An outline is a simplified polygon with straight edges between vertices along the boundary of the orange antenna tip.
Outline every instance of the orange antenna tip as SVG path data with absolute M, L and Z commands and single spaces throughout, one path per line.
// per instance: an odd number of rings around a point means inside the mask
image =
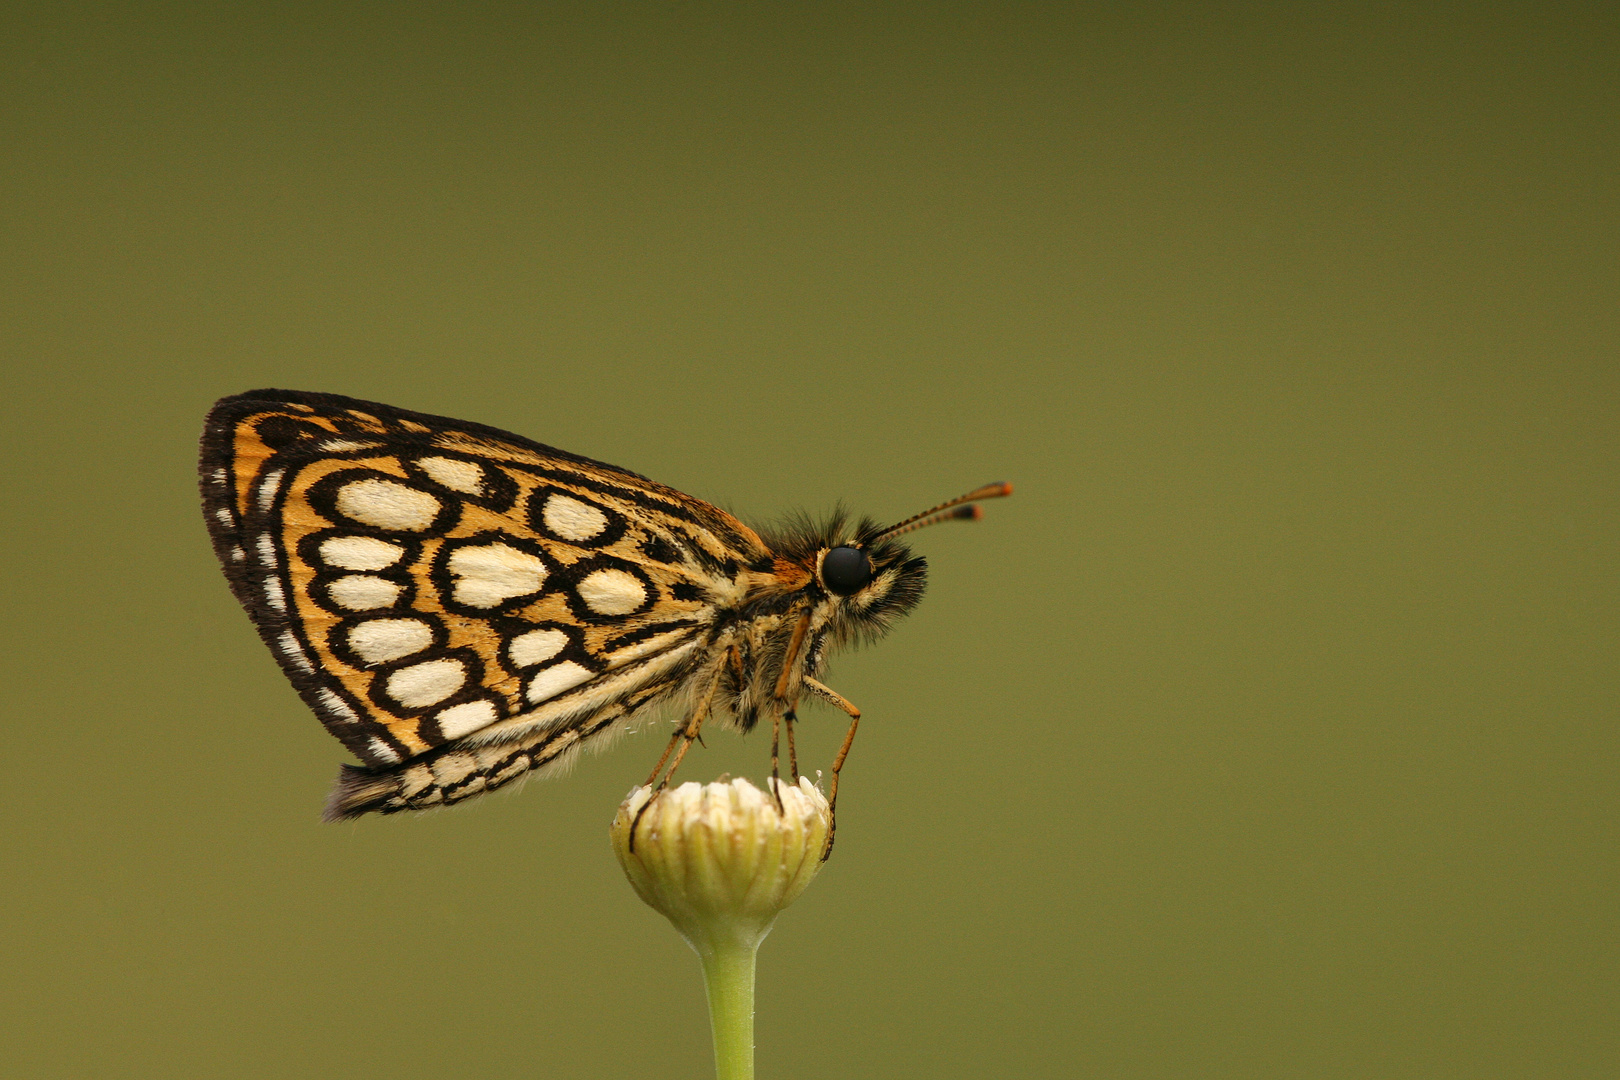
M 1007 496 L 1012 493 L 1012 484 L 1005 482 L 997 482 L 984 485 L 963 496 L 943 505 L 953 505 L 960 503 Z
M 888 537 L 895 536 L 946 520 L 981 520 L 983 511 L 976 505 L 971 505 L 979 500 L 1011 495 L 1012 485 L 1006 482 L 998 482 L 980 487 L 964 495 L 906 519 L 870 538 L 869 543 L 874 543 Z

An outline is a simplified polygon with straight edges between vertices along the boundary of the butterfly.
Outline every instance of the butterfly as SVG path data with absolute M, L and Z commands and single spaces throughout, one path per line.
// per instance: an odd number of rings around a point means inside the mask
M 206 522 L 229 585 L 303 700 L 363 765 L 344 765 L 323 815 L 328 821 L 454 804 L 527 776 L 553 773 L 657 706 L 677 710 L 679 723 L 648 783 L 675 769 L 707 719 L 747 732 L 768 715 L 773 728 L 772 775 L 778 774 L 781 728 L 786 726 L 791 774 L 799 776 L 792 729 L 802 697 L 818 697 L 849 715 L 852 725 L 831 770 L 831 802 L 861 712 L 818 679 L 830 652 L 859 639 L 874 639 L 921 600 L 927 565 L 896 538 L 937 521 L 978 517 L 977 500 L 1011 494 L 1010 484 L 990 484 L 887 528 L 838 514 L 818 526 L 805 519 L 762 533 L 715 506 L 636 474 L 494 428 L 335 395 L 271 389 L 223 398 L 210 411 L 201 442 L 200 476 Z

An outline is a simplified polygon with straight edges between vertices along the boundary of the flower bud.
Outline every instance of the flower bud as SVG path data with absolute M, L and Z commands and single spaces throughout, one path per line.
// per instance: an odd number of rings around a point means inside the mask
M 646 903 L 665 915 L 700 955 L 706 957 L 719 948 L 740 945 L 752 950 L 768 934 L 777 914 L 802 892 L 818 872 L 831 821 L 827 800 L 809 779 L 801 776 L 797 786 L 779 785 L 780 803 L 742 778 L 708 785 L 688 782 L 653 797 L 650 787 L 637 787 L 621 805 L 610 831 L 614 849 L 632 886 Z M 635 827 L 634 850 L 630 844 L 632 823 Z

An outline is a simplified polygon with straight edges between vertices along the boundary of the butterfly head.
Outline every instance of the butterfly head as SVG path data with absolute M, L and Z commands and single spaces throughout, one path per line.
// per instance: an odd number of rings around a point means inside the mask
M 880 634 L 893 619 L 908 612 L 919 601 L 926 585 L 926 559 L 914 555 L 897 537 L 925 526 L 948 520 L 976 520 L 982 515 L 976 501 L 1011 494 L 1011 485 L 997 482 L 886 527 L 864 520 L 847 537 L 840 518 L 820 533 L 813 557 L 814 582 L 836 608 L 845 632 Z
M 906 613 L 920 601 L 926 584 L 926 559 L 914 555 L 906 545 L 889 540 L 875 541 L 867 538 L 878 531 L 871 522 L 863 522 L 848 542 L 824 543 L 815 555 L 815 582 L 836 613 L 835 619 L 844 631 L 879 635 L 893 619 Z

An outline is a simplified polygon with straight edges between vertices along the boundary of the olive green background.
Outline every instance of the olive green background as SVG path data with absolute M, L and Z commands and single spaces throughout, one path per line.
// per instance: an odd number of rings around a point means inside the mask
M 640 471 L 756 520 L 837 503 L 892 519 L 991 479 L 1019 485 L 979 523 L 917 534 L 934 572 L 927 600 L 884 644 L 836 660 L 828 679 L 868 714 L 847 772 L 838 853 L 762 950 L 758 1026 L 761 1077 L 1593 1078 L 1617 1075 L 1616 906 L 1617 22 L 1612 4 L 61 4 L 7 5 L 0 28 L 0 336 L 5 352 L 5 890 L 0 1075 L 20 1077 L 702 1077 L 711 1067 L 696 959 L 622 881 L 605 836 L 616 803 L 650 768 L 664 737 L 649 730 L 557 781 L 432 815 L 326 827 L 316 817 L 342 752 L 293 695 L 218 576 L 195 505 L 194 437 L 212 399 L 263 385 L 342 393 L 484 422 Z M 717 733 L 683 775 L 763 774 L 767 744 Z M 805 724 L 808 761 L 825 768 L 843 725 L 821 708 Z

